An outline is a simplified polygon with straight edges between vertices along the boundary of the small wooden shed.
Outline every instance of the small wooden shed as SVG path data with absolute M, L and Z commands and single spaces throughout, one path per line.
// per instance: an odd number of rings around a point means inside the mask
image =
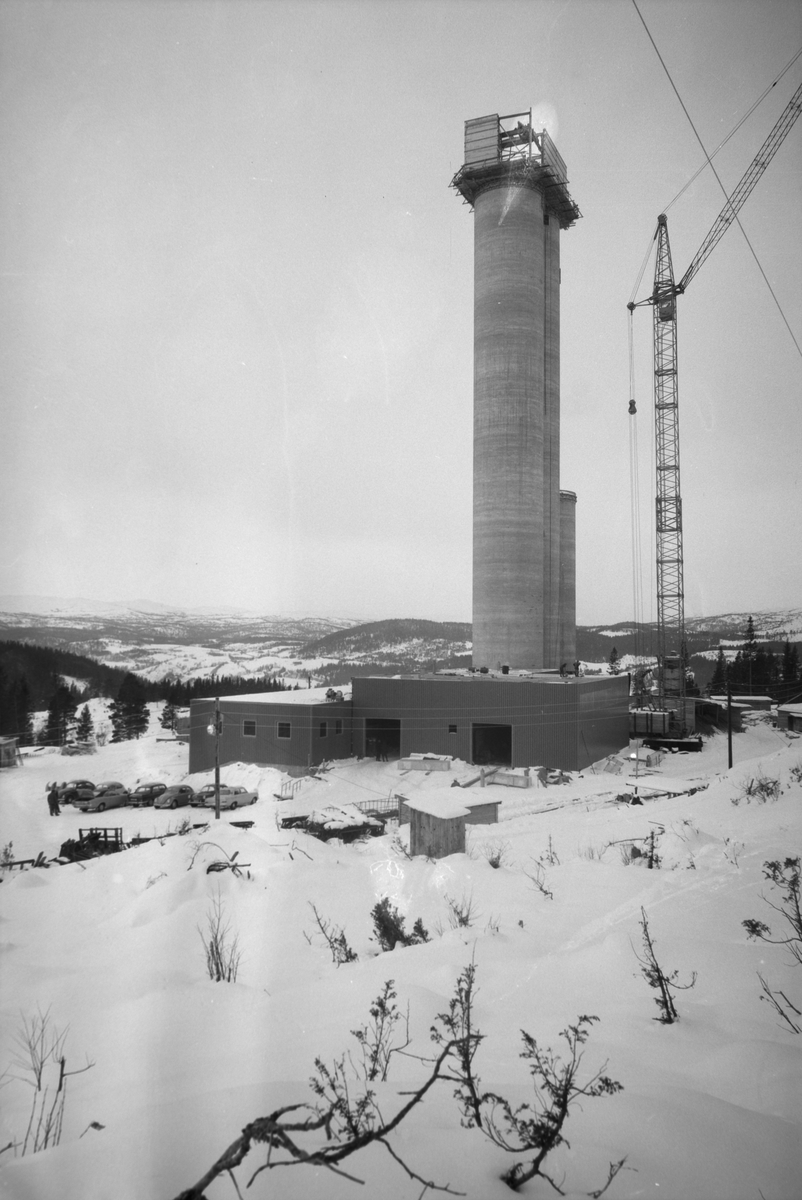
M 473 790 L 452 788 L 434 788 L 418 794 L 434 806 L 450 803 L 455 803 L 468 811 L 465 820 L 466 825 L 497 823 L 500 803 L 500 798 L 491 794 L 488 789 Z M 416 801 L 399 794 L 399 825 L 410 823 L 410 808 Z
M 453 854 L 465 852 L 465 825 L 469 812 L 468 808 L 448 796 L 432 798 L 430 793 L 404 801 L 410 815 L 410 853 L 437 859 Z
M 0 767 L 15 767 L 21 765 L 22 762 L 17 740 L 16 738 L 6 737 L 0 737 Z

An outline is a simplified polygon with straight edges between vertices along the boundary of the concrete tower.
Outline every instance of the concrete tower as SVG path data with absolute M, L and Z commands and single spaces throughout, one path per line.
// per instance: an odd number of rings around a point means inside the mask
M 552 668 L 572 659 L 575 641 L 574 592 L 575 588 L 574 525 L 575 498 L 561 503 L 559 480 L 560 426 L 559 355 L 559 233 L 581 216 L 567 189 L 566 168 L 547 132 L 534 132 L 530 112 L 501 118 L 496 114 L 465 122 L 465 162 L 451 183 L 475 214 L 474 380 L 473 661 L 475 667 Z M 561 556 L 561 528 L 567 544 L 567 555 Z M 561 604 L 561 585 L 568 603 Z

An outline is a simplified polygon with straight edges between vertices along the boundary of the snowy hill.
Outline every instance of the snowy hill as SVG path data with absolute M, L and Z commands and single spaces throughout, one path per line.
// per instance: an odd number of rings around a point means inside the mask
M 319 684 L 338 685 L 367 670 L 390 674 L 466 664 L 471 647 L 470 623 L 403 619 L 364 623 L 354 618 L 280 617 L 228 610 L 187 612 L 145 602 L 111 605 L 33 597 L 0 598 L 0 639 L 25 640 L 78 653 L 152 681 L 215 676 L 283 675 L 297 681 L 311 674 Z M 577 631 L 577 654 L 584 663 L 605 663 L 614 645 L 624 663 L 630 661 L 626 656 L 655 654 L 655 626 L 622 622 L 614 625 L 580 626 Z M 720 643 L 736 646 L 742 642 L 749 613 L 688 620 L 687 641 L 691 657 L 714 659 Z M 760 639 L 802 641 L 802 608 L 753 614 Z
M 238 828 L 227 819 L 172 837 L 184 816 L 200 822 L 199 812 L 115 809 L 96 822 L 162 838 L 109 857 L 45 870 L 3 871 L 0 1068 L 12 1066 L 3 1092 L 2 1146 L 23 1138 L 33 1103 L 14 1037 L 40 1012 L 67 1034 L 64 1050 L 70 1075 L 61 1144 L 39 1153 L 0 1158 L 0 1194 L 22 1200 L 170 1200 L 198 1182 L 249 1122 L 291 1103 L 316 1103 L 309 1085 L 317 1057 L 330 1068 L 341 1056 L 353 1098 L 359 1097 L 359 1047 L 351 1031 L 370 1024 L 370 1005 L 391 979 L 401 1015 L 409 1009 L 409 1053 L 393 1056 L 386 1081 L 373 1085 L 385 1120 L 398 1111 L 431 1069 L 414 1054 L 432 1057 L 431 1027 L 448 1008 L 460 973 L 475 962 L 474 1029 L 484 1036 L 474 1060 L 483 1085 L 517 1105 L 533 1098 L 519 1030 L 565 1057 L 561 1032 L 581 1014 L 596 1014 L 580 1068 L 582 1080 L 602 1069 L 625 1090 L 572 1108 L 563 1143 L 546 1161 L 550 1176 L 575 1200 L 603 1187 L 610 1162 L 627 1161 L 604 1195 L 626 1200 L 652 1193 L 666 1200 L 794 1200 L 802 1173 L 802 1042 L 761 998 L 759 975 L 801 1009 L 800 970 L 783 947 L 748 940 L 742 922 L 751 917 L 785 929 L 762 864 L 801 853 L 802 840 L 802 742 L 761 724 L 735 737 L 735 768 L 726 770 L 726 738 L 713 736 L 700 754 L 670 756 L 636 782 L 644 805 L 623 805 L 616 796 L 633 791 L 634 779 L 592 772 L 547 789 L 487 789 L 501 804 L 499 825 L 469 827 L 467 852 L 436 861 L 407 858 L 408 828 L 360 843 L 320 842 L 276 824 L 289 803 L 274 799 L 282 778 L 276 770 L 243 764 L 224 767 L 223 780 L 258 788 L 259 802 L 235 816 L 254 820 L 252 829 Z M 245 1185 L 267 1158 L 256 1146 L 235 1173 L 242 1195 L 289 1200 L 415 1200 L 427 1180 L 475 1200 L 500 1200 L 511 1195 L 500 1174 L 527 1155 L 505 1154 L 475 1128 L 462 1128 L 452 1082 L 437 1082 L 388 1139 L 417 1181 L 380 1145 L 361 1151 L 341 1164 L 351 1179 L 311 1165 L 260 1172 L 246 1193 Z M 45 804 L 45 783 L 65 773 L 137 781 L 186 779 L 186 748 L 153 736 L 109 746 L 79 763 L 42 750 L 0 777 L 0 846 L 12 843 L 14 857 L 50 856 L 89 819 L 68 807 L 53 819 Z M 292 807 L 425 792 L 454 777 L 467 783 L 473 769 L 455 762 L 449 774 L 400 773 L 396 763 L 348 760 L 301 784 Z M 641 909 L 645 910 L 661 965 L 695 987 L 675 993 L 680 1022 L 664 1026 L 633 951 L 641 947 Z M 242 954 L 235 983 L 210 981 L 201 940 L 216 902 Z M 385 895 L 411 925 L 420 916 L 431 941 L 381 954 L 369 912 Z M 357 959 L 336 967 L 309 904 L 344 934 Z M 759 776 L 779 780 L 780 794 L 764 803 L 745 797 L 746 782 Z M 654 831 L 660 863 L 654 871 L 632 854 Z M 236 1194 L 225 1174 L 202 1188 L 209 1200 Z M 536 1179 L 520 1193 L 535 1198 L 553 1193 Z M 454 905 L 470 909 L 467 925 L 454 920 Z M 207 868 L 233 859 L 242 873 Z M 321 1130 L 304 1143 L 310 1150 L 326 1139 Z

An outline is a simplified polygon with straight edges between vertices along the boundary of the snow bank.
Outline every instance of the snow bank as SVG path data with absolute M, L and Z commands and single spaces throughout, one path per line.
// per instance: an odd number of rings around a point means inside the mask
M 467 853 L 432 862 L 407 858 L 408 829 L 346 846 L 277 827 L 291 803 L 275 800 L 282 778 L 277 770 L 236 763 L 222 768 L 223 781 L 257 789 L 259 802 L 233 818 L 254 820 L 251 830 L 194 810 L 113 810 L 102 823 L 158 839 L 106 859 L 3 875 L 0 1070 L 14 1062 L 20 1015 L 44 1011 L 67 1035 L 68 1070 L 95 1064 L 70 1080 L 62 1143 L 36 1155 L 0 1159 L 0 1194 L 20 1200 L 169 1200 L 198 1180 L 249 1121 L 287 1103 L 311 1099 L 308 1084 L 316 1055 L 329 1063 L 357 1045 L 350 1032 L 367 1022 L 369 1005 L 389 978 L 409 1015 L 413 1051 L 430 1054 L 429 1028 L 446 1007 L 461 969 L 475 960 L 478 990 L 474 1025 L 485 1035 L 476 1060 L 484 1085 L 523 1103 L 530 1094 L 518 1029 L 561 1051 L 560 1030 L 582 1013 L 597 1014 L 582 1069 L 605 1069 L 625 1086 L 618 1096 L 587 1101 L 565 1127 L 570 1142 L 548 1159 L 553 1173 L 573 1200 L 604 1184 L 608 1162 L 629 1156 L 606 1196 L 626 1200 L 652 1193 L 666 1200 L 793 1200 L 802 1176 L 802 1037 L 794 1037 L 761 1000 L 757 970 L 800 1005 L 800 973 L 781 948 L 748 941 L 741 923 L 746 917 L 775 922 L 761 864 L 802 849 L 802 749 L 760 724 L 734 738 L 736 767 L 726 770 L 726 738 L 710 738 L 700 755 L 669 756 L 639 784 L 645 803 L 632 807 L 615 800 L 635 779 L 590 773 L 546 789 L 489 791 L 502 800 L 502 824 L 468 828 Z M 88 818 L 69 807 L 52 819 L 45 802 L 45 782 L 62 773 L 175 783 L 186 779 L 186 746 L 156 740 L 155 731 L 138 742 L 107 746 L 79 764 L 46 751 L 0 778 L 0 842 L 22 856 L 54 852 Z M 499 1176 L 512 1161 L 475 1130 L 462 1129 L 451 1085 L 442 1085 L 399 1127 L 392 1144 L 418 1173 L 477 1200 L 510 1197 Z M 357 1155 L 346 1164 L 364 1187 L 311 1166 L 260 1174 L 247 1195 L 312 1200 L 365 1196 L 414 1200 L 421 1190 L 379 1146 Z M 408 793 L 424 800 L 444 777 L 411 772 L 400 781 L 396 765 L 353 759 L 302 782 L 293 805 L 321 808 Z M 634 955 L 645 908 L 661 962 L 685 980 L 698 971 L 695 988 L 678 994 L 679 1024 L 663 1027 Z M 207 977 L 201 935 L 216 900 L 239 941 L 241 961 L 236 983 L 214 983 Z M 380 955 L 370 909 L 386 895 L 411 924 L 420 916 L 431 941 Z M 391 1113 L 425 1070 L 415 1058 L 397 1058 L 378 1094 L 383 1112 Z M 13 1078 L 3 1091 L 2 1146 L 24 1133 L 32 1093 Z M 359 960 L 336 967 L 309 905 L 342 930 Z M 760 771 L 780 780 L 778 799 L 762 804 L 741 799 L 744 781 Z M 449 900 L 470 901 L 471 926 L 452 928 Z M 630 852 L 654 834 L 659 867 Z M 224 1177 L 204 1189 L 209 1200 L 235 1194 Z M 241 1189 L 264 1158 L 254 1153 L 238 1174 Z M 455 761 L 453 775 L 464 783 L 476 769 Z M 170 837 L 184 818 L 204 827 Z M 547 1185 L 528 1184 L 521 1195 L 546 1196 Z

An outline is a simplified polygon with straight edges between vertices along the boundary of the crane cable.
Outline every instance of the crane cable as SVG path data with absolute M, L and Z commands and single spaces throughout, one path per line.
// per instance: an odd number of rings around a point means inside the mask
M 742 126 L 788 71 L 802 55 L 801 47 L 776 77 L 764 90 L 745 114 L 712 152 L 709 157 L 711 161 Z M 630 296 L 630 302 L 634 302 L 646 270 L 656 235 L 651 236 L 638 274 Z M 662 212 L 666 213 L 694 182 L 708 165 L 707 161 L 700 166 L 668 204 L 663 207 Z
M 741 119 L 712 152 L 709 157 L 711 161 L 743 125 L 769 93 L 802 55 L 801 47 L 779 74 L 766 88 Z M 704 162 L 662 211 L 666 213 L 693 183 L 704 170 L 708 163 Z
M 631 536 L 633 603 L 633 618 L 635 625 L 635 657 L 639 661 L 643 653 L 642 640 L 643 609 L 642 566 L 640 512 L 639 457 L 637 431 L 637 411 L 635 403 L 635 379 L 634 356 L 633 310 L 629 309 L 628 317 L 630 405 L 629 436 L 629 458 L 631 513 Z
M 648 27 L 638 7 L 637 0 L 631 0 L 675 94 L 683 110 L 697 140 L 705 156 L 706 161 L 705 165 L 709 165 L 727 202 L 730 203 L 730 198 L 724 185 L 716 170 L 692 119 L 681 97 L 663 58 L 659 51 Z M 736 212 L 733 217 L 741 232 L 788 331 L 801 358 L 802 348 L 796 338 L 765 272 Z

